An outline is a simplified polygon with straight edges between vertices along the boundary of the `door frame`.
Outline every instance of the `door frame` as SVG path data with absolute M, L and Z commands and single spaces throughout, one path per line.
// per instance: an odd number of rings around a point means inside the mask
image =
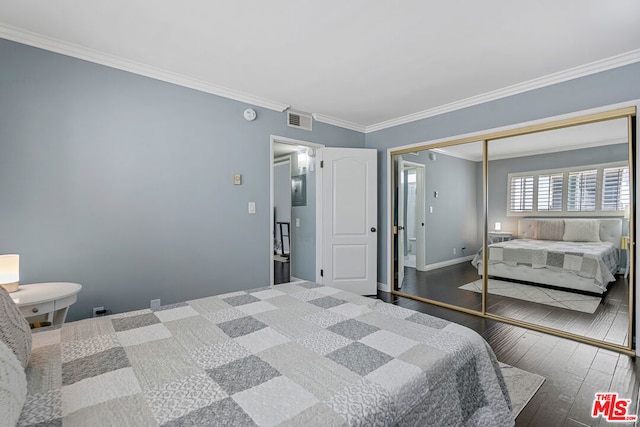
M 298 145 L 316 149 L 325 147 L 325 145 L 276 135 L 270 135 L 269 162 L 269 180 L 270 184 L 269 199 L 269 253 L 269 285 L 274 287 L 274 269 L 273 238 L 275 232 L 274 223 L 274 215 L 273 211 L 274 207 L 274 142 L 291 145 Z M 316 178 L 316 196 L 315 200 L 316 208 L 316 216 L 321 210 L 321 193 L 320 180 Z M 321 227 L 318 227 L 317 220 L 315 225 L 316 243 L 316 282 L 319 277 L 318 260 L 318 243 L 321 233 Z M 293 230 L 293 225 L 289 230 Z M 290 243 L 290 251 L 292 245 Z
M 426 271 L 426 255 L 425 251 L 426 247 L 426 243 L 425 226 L 418 227 L 418 223 L 424 224 L 426 221 L 426 206 L 425 202 L 426 176 L 426 168 L 424 164 L 412 162 L 407 160 L 403 160 L 402 166 L 404 170 L 416 169 L 416 202 L 415 211 L 416 247 L 416 270 L 421 271 Z

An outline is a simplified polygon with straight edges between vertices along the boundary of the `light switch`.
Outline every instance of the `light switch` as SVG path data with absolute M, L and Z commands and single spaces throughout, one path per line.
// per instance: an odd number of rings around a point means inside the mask
M 249 202 L 248 205 L 248 213 L 251 214 L 255 214 L 256 212 L 256 206 L 255 202 Z
M 296 218 L 295 223 L 296 227 L 300 227 L 300 218 Z
M 429 206 L 429 213 L 433 213 L 433 206 Z
M 240 174 L 234 174 L 233 177 L 233 184 L 236 185 L 241 185 L 242 181 L 242 175 Z

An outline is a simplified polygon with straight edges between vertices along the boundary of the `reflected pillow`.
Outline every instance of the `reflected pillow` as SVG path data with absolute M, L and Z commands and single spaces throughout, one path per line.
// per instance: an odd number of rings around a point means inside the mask
M 599 220 L 595 219 L 565 219 L 565 228 L 563 238 L 564 241 L 582 242 L 601 242 L 599 233 L 600 227 Z
M 565 230 L 565 225 L 564 220 L 560 219 L 545 219 L 543 220 L 536 220 L 535 223 L 536 234 L 536 238 L 540 240 L 547 240 L 562 241 L 564 236 Z

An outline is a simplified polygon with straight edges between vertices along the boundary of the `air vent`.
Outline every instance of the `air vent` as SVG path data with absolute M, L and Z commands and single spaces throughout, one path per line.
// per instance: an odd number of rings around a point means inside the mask
M 312 116 L 308 114 L 299 113 L 295 112 L 287 111 L 287 122 L 288 126 L 292 127 L 306 130 L 311 131 L 312 129 Z

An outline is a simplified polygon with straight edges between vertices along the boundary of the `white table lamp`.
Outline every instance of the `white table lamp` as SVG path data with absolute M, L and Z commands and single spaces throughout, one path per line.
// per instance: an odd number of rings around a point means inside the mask
M 17 291 L 19 286 L 19 255 L 15 254 L 9 254 L 7 255 L 0 255 L 0 286 L 4 287 L 9 292 Z

